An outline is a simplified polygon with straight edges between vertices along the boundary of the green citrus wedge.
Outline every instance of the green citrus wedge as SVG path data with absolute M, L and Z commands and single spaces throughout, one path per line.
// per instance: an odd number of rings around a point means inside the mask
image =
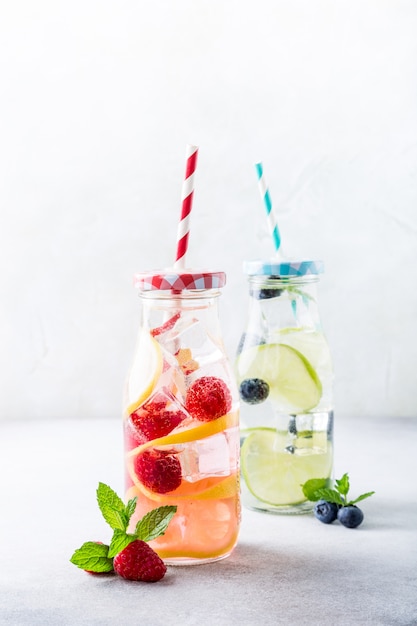
M 291 413 L 305 412 L 312 409 L 319 403 L 322 392 L 322 385 L 315 369 L 302 353 L 288 345 L 279 343 L 263 344 L 249 348 L 241 353 L 237 361 L 237 369 L 239 380 L 258 378 L 267 382 L 270 388 L 270 398 L 276 410 Z
M 125 413 L 128 416 L 133 412 L 151 395 L 162 372 L 163 362 L 162 351 L 157 341 L 147 331 L 141 331 L 138 341 L 134 362 L 129 374 L 127 386 L 127 407 Z
M 319 476 L 328 477 L 331 471 L 331 449 L 329 445 L 324 448 L 301 450 L 299 454 L 285 450 L 285 440 L 286 434 L 280 434 L 275 429 L 261 428 L 252 430 L 244 442 L 241 451 L 241 464 L 243 477 L 250 492 L 259 500 L 272 505 L 279 506 L 295 504 L 305 501 L 305 497 L 302 491 L 301 485 L 311 478 Z

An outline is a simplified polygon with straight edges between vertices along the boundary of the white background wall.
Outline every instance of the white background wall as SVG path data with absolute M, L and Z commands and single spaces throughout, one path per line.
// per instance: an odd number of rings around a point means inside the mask
M 0 23 L 0 253 L 1 273 L 0 346 L 0 418 L 119 416 L 123 383 L 137 329 L 138 298 L 130 283 L 134 271 L 171 265 L 174 256 L 186 142 L 200 145 L 188 262 L 195 266 L 215 266 L 226 269 L 229 281 L 221 299 L 222 324 L 228 351 L 232 357 L 245 321 L 247 298 L 241 260 L 273 253 L 252 163 L 263 160 L 287 253 L 324 259 L 327 271 L 321 282 L 321 309 L 336 368 L 336 406 L 339 416 L 417 416 L 417 177 L 417 3 L 412 0 L 76 0 L 17 0 L 2 3 Z

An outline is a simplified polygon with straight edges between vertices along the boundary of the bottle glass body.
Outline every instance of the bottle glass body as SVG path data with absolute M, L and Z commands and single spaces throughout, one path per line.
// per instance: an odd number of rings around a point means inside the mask
M 141 320 L 135 355 L 126 386 L 124 421 L 126 482 L 126 498 L 138 497 L 132 526 L 151 509 L 166 505 L 177 505 L 177 510 L 165 534 L 149 543 L 166 562 L 173 564 L 189 564 L 214 561 L 229 556 L 237 541 L 240 519 L 238 397 L 234 378 L 223 347 L 218 314 L 218 289 L 201 290 L 141 292 Z
M 296 276 L 252 275 L 249 279 L 250 302 L 247 326 L 240 340 L 235 366 L 241 402 L 241 429 L 242 503 L 250 508 L 279 513 L 300 513 L 310 511 L 313 505 L 304 496 L 301 485 L 311 478 L 331 478 L 333 462 L 333 402 L 332 397 L 333 371 L 329 347 L 321 328 L 317 297 L 317 275 Z

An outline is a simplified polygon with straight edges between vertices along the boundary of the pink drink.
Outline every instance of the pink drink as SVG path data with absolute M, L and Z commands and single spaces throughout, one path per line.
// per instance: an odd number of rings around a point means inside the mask
M 166 533 L 150 544 L 167 562 L 183 564 L 217 560 L 229 555 L 237 541 L 240 518 L 238 402 L 234 379 L 223 349 L 218 321 L 217 298 L 224 283 L 224 273 L 184 274 L 141 274 L 138 280 L 142 304 L 142 317 L 137 347 L 126 390 L 124 419 L 127 499 L 137 496 L 136 510 L 132 525 L 148 511 L 162 505 L 177 505 L 177 510 Z M 172 288 L 180 280 L 182 289 Z

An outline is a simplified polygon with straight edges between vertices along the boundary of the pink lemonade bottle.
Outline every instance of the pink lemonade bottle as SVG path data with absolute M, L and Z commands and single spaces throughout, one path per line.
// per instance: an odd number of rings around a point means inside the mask
M 139 290 L 141 305 L 140 329 L 133 361 L 125 389 L 124 410 L 125 465 L 126 473 L 126 499 L 138 498 L 132 525 L 151 509 L 166 505 L 177 505 L 177 511 L 170 523 L 167 532 L 149 543 L 166 562 L 172 564 L 189 564 L 215 561 L 229 556 L 237 542 L 240 519 L 238 397 L 233 374 L 223 348 L 218 313 L 218 297 L 225 282 L 225 274 L 221 272 L 192 272 L 174 270 L 136 274 L 135 283 Z

